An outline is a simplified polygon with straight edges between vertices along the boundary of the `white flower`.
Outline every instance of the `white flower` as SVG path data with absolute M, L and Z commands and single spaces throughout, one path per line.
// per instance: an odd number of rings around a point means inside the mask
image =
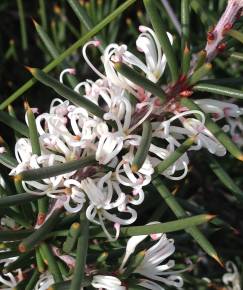
M 54 151 L 61 154 L 64 154 L 66 158 L 70 159 L 74 156 L 80 155 L 80 149 L 77 147 L 80 146 L 80 136 L 76 136 L 70 133 L 66 126 L 67 121 L 67 117 L 60 116 L 60 115 L 44 113 L 36 118 L 36 123 L 38 132 L 40 136 L 40 142 L 42 146 L 46 153 L 50 153 L 50 151 Z
M 124 146 L 124 141 L 128 139 L 133 139 L 137 137 L 137 135 L 133 135 L 132 133 L 137 127 L 141 125 L 143 121 L 147 119 L 150 114 L 151 114 L 153 106 L 149 105 L 147 110 L 141 114 L 139 119 L 134 125 L 132 122 L 132 116 L 135 112 L 132 107 L 130 101 L 126 97 L 123 92 L 122 96 L 112 95 L 110 107 L 108 112 L 104 114 L 104 119 L 107 121 L 111 120 L 115 122 L 118 130 L 114 131 L 114 129 L 110 132 L 108 125 L 104 122 L 99 123 L 96 128 L 97 136 L 99 140 L 96 152 L 96 159 L 99 163 L 104 164 L 108 163 L 117 156 Z M 144 104 L 145 107 L 147 104 Z
M 111 133 L 109 132 L 107 124 L 103 122 L 104 123 L 100 123 L 97 127 L 97 131 L 100 137 L 97 148 L 96 153 L 96 160 L 101 164 L 105 164 L 109 163 L 112 159 L 116 157 L 123 147 L 123 137 L 118 133 Z
M 64 203 L 64 207 L 68 212 L 73 213 L 79 212 L 82 208 L 86 200 L 85 195 L 81 189 L 81 183 L 74 179 L 66 179 L 63 184 L 66 187 L 64 188 L 69 189 L 69 191 L 67 190 L 67 191 L 66 199 Z M 72 204 L 70 204 L 70 201 L 72 201 Z M 75 205 L 75 206 L 73 205 L 74 203 Z
M 57 115 L 61 117 L 64 117 L 68 112 L 69 102 L 68 100 L 62 101 L 62 100 L 58 98 L 54 98 L 56 99 L 53 99 L 50 105 L 50 114 Z
M 22 181 L 23 188 L 29 193 L 33 194 L 48 195 L 50 194 L 50 197 L 52 197 L 51 195 L 55 193 L 63 192 L 63 179 L 67 179 L 75 173 L 75 171 L 72 172 L 48 178 L 42 180 L 42 182 L 36 181 Z M 64 163 L 66 163 L 66 159 L 59 155 L 50 154 L 52 155 L 40 155 L 42 156 L 32 155 L 32 156 L 28 164 L 28 169 L 37 169 L 41 167 L 47 167 Z M 22 168 L 19 169 L 21 166 L 21 164 L 15 168 L 15 175 L 17 172 L 17 174 L 21 172 Z M 10 174 L 14 174 L 12 170 Z
M 201 109 L 207 113 L 213 114 L 212 115 L 215 120 L 218 120 L 223 118 L 226 117 L 238 117 L 243 114 L 243 112 L 242 108 L 239 108 L 239 106 L 235 104 L 212 99 L 198 99 L 200 100 L 195 100 L 195 103 L 199 105 Z
M 174 253 L 175 250 L 174 241 L 170 239 L 167 239 L 166 235 L 163 235 L 156 244 L 146 251 L 144 259 L 134 272 L 134 273 L 138 273 L 145 277 L 155 281 L 161 282 L 167 285 L 172 286 L 179 288 L 183 287 L 183 281 L 181 277 L 177 275 L 179 271 L 167 271 L 175 266 L 174 260 L 170 260 L 166 263 L 161 265 L 161 263 Z M 141 286 L 147 282 L 143 280 L 140 284 Z
M 231 118 L 227 118 L 227 121 L 229 125 L 229 132 L 232 137 L 232 140 L 240 147 L 242 147 L 243 145 L 243 123 L 241 119 L 240 118 L 236 119 Z
M 124 267 L 127 262 L 129 258 L 135 251 L 137 245 L 145 239 L 148 235 L 141 235 L 137 236 L 134 236 L 129 239 L 128 238 L 126 249 L 126 251 L 121 264 L 119 269 L 121 270 L 119 271 L 123 271 Z
M 161 46 L 157 37 L 153 30 L 145 26 L 139 26 L 140 33 L 141 32 L 142 32 L 139 36 L 136 42 L 137 47 L 139 51 L 143 52 L 145 54 L 146 62 L 146 69 L 144 72 L 146 73 L 146 77 L 153 82 L 157 82 L 163 73 L 166 65 L 166 58 L 164 54 L 162 54 L 161 50 Z M 171 44 L 173 43 L 173 38 L 171 34 L 167 32 L 167 35 L 169 39 Z
M 122 159 L 116 168 L 116 177 L 117 179 L 122 185 L 131 187 L 134 189 L 140 189 L 144 186 L 148 185 L 151 181 L 151 175 L 152 175 L 154 171 L 152 167 L 152 165 L 148 158 L 146 158 L 146 159 L 142 166 L 138 171 L 138 172 L 134 173 L 131 168 L 132 164 L 134 158 L 133 147 L 130 147 L 130 151 L 122 157 Z
M 25 169 L 27 169 L 28 165 L 28 161 L 29 163 L 32 156 L 32 150 L 30 140 L 26 138 L 19 138 L 15 145 L 15 156 L 19 164 L 21 164 L 20 167 L 19 171 L 21 171 Z M 18 170 L 17 168 L 16 171 L 18 171 Z
M 240 284 L 241 282 L 240 275 L 236 266 L 232 261 L 227 261 L 226 263 L 226 267 L 227 273 L 224 274 L 222 278 L 223 282 L 227 287 L 227 290 L 241 290 L 241 286 Z
M 173 139 L 172 145 L 173 147 L 175 143 L 175 139 L 184 139 L 186 134 L 186 137 L 190 137 L 195 136 L 195 142 L 198 145 L 190 147 L 190 150 L 199 150 L 203 147 L 207 148 L 209 152 L 218 156 L 222 156 L 226 154 L 226 149 L 214 136 L 205 126 L 205 117 L 203 113 L 197 110 L 190 110 L 185 112 L 177 113 L 174 116 L 160 124 L 159 128 L 157 128 L 153 134 L 155 136 L 167 139 L 169 136 L 171 141 Z M 186 115 L 196 114 L 200 115 L 201 119 L 200 122 L 198 119 L 190 117 L 189 118 L 185 118 Z M 184 127 L 174 126 L 172 124 L 175 120 L 179 120 Z M 162 132 L 158 131 L 162 129 Z
M 92 279 L 91 285 L 95 288 L 110 290 L 126 290 L 126 287 L 121 285 L 121 281 L 117 278 L 113 276 L 101 275 L 97 275 L 93 276 L 93 281 Z
M 86 51 L 88 46 L 92 45 L 97 47 L 100 43 L 97 41 L 91 41 L 85 44 L 83 48 L 83 55 L 86 62 L 91 68 L 100 78 L 105 79 L 116 86 L 121 88 L 127 90 L 139 99 L 141 99 L 141 94 L 144 95 L 143 89 L 139 87 L 123 76 L 119 73 L 116 72 L 113 66 L 113 62 L 117 62 L 121 61 L 130 66 L 138 68 L 143 71 L 147 78 L 156 83 L 163 73 L 165 68 L 166 62 L 166 57 L 162 53 L 158 38 L 157 37 L 153 30 L 145 26 L 140 26 L 139 29 L 141 32 L 136 42 L 137 48 L 139 51 L 144 53 L 146 63 L 142 62 L 137 56 L 129 51 L 128 50 L 126 45 L 120 45 L 113 43 L 107 46 L 102 57 L 103 65 L 104 63 L 105 74 L 101 73 L 91 62 L 88 57 Z M 173 42 L 173 38 L 171 34 L 167 33 L 168 36 L 171 43 Z M 148 92 L 146 98 L 151 94 Z
M 55 283 L 54 280 L 53 276 L 48 272 L 46 272 L 40 276 L 39 280 L 36 285 L 34 290 L 45 290 L 49 289 L 50 286 Z
M 223 156 L 227 153 L 225 148 L 215 137 L 199 120 L 192 118 L 190 118 L 183 122 L 184 127 L 191 132 L 191 135 L 195 135 L 196 143 L 197 141 L 197 146 L 192 147 L 191 150 L 198 150 L 202 148 L 203 147 L 205 147 L 209 152 L 218 156 Z
M 2 286 L 0 286 L 1 288 L 0 289 L 5 290 L 11 290 L 15 288 L 17 286 L 18 282 L 17 280 L 12 273 L 9 272 L 9 273 L 1 275 L 0 276 L 0 282 L 3 284 L 4 288 L 2 288 Z
M 144 277 L 140 279 L 138 285 L 142 286 L 146 288 L 154 290 L 163 289 L 157 282 L 161 282 L 164 284 L 178 288 L 181 288 L 183 285 L 183 280 L 178 274 L 186 270 L 178 271 L 170 271 L 175 265 L 174 260 L 170 260 L 164 264 L 160 264 L 163 262 L 174 253 L 175 249 L 174 242 L 172 239 L 167 239 L 166 234 L 156 235 L 155 239 L 159 239 L 154 246 L 145 251 L 145 255 L 142 261 L 133 272 L 139 274 Z M 133 254 L 138 244 L 144 240 L 148 236 L 145 235 L 131 237 L 128 241 L 125 254 L 119 271 L 123 272 L 125 268 L 124 268 L 131 254 Z
M 137 214 L 135 210 L 126 205 L 126 195 L 122 192 L 118 182 L 111 180 L 112 172 L 109 172 L 104 176 L 96 180 L 95 179 L 87 178 L 81 182 L 81 187 L 89 199 L 89 205 L 86 211 L 86 215 L 89 220 L 101 226 L 107 236 L 109 240 L 114 240 L 113 239 L 107 230 L 104 221 L 108 220 L 116 224 L 123 225 L 127 225 L 132 223 L 137 219 Z M 117 209 L 119 213 L 120 212 L 127 213 L 130 217 L 126 219 L 124 218 L 119 218 L 116 214 L 112 214 L 108 211 L 113 209 Z
M 97 105 L 99 105 L 103 102 L 106 104 L 102 104 L 105 110 L 106 106 L 110 106 L 111 100 L 111 94 L 114 92 L 113 87 L 109 87 L 106 80 L 104 79 L 99 79 L 95 81 L 95 82 L 91 80 L 87 80 L 76 85 L 74 89 L 77 93 L 80 93 L 80 90 L 83 86 L 84 90 L 84 95 L 82 96 L 88 99 Z
M 75 75 L 76 74 L 76 70 L 72 68 L 66 68 L 68 69 L 64 69 L 61 73 L 59 79 L 59 80 L 62 84 L 63 82 L 64 75 L 68 73 L 68 74 Z
M 4 267 L 6 267 L 11 263 L 15 261 L 18 257 L 19 256 L 15 256 L 15 257 L 6 258 L 4 259 L 0 259 L 0 264 L 3 264 Z M 9 248 L 2 248 L 4 249 L 0 249 L 0 253 L 11 251 L 11 249 Z

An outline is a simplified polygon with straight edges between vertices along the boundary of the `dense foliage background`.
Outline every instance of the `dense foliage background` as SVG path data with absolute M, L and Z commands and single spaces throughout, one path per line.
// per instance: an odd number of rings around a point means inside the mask
M 79 1 L 86 17 L 82 23 L 66 1 L 47 1 L 43 0 L 29 1 L 0 0 L 0 102 L 2 102 L 25 82 L 30 79 L 30 75 L 24 66 L 29 66 L 42 68 L 88 31 L 124 1 L 104 0 Z M 232 177 L 236 185 L 243 187 L 242 163 L 229 155 L 222 158 L 210 157 L 208 153 L 202 151 L 197 154 L 191 154 L 191 161 L 190 172 L 186 178 L 178 182 L 167 181 L 168 185 L 186 210 L 191 214 L 206 213 L 217 215 L 218 219 L 209 224 L 202 227 L 203 231 L 214 246 L 223 261 L 232 260 L 238 265 L 239 271 L 243 271 L 243 241 L 242 237 L 243 227 L 242 215 L 243 211 L 243 201 L 235 198 L 234 191 L 225 186 L 212 169 L 216 161 Z M 190 258 L 195 264 L 193 272 L 184 274 L 186 284 L 184 289 L 223 289 L 221 278 L 225 271 L 222 267 L 204 253 L 186 233 L 179 232 L 170 235 L 176 242 L 178 260 L 183 264 L 186 258 Z M 227 0 L 191 0 L 190 28 L 191 32 L 190 40 L 193 56 L 205 47 L 207 36 L 207 31 L 216 24 L 226 5 Z M 142 24 L 150 26 L 142 1 L 136 1 L 136 3 L 109 25 L 97 36 L 104 46 L 110 42 L 125 43 L 133 50 L 138 32 L 138 26 Z M 239 89 L 243 89 L 242 65 L 240 60 L 236 60 L 230 55 L 235 51 L 242 51 L 242 44 L 231 38 L 227 37 L 226 41 L 228 45 L 226 50 L 215 58 L 213 62 L 213 69 L 208 78 L 218 80 L 214 83 L 226 84 Z M 48 109 L 51 99 L 55 96 L 52 91 L 38 83 L 25 93 L 12 104 L 19 119 L 23 120 L 24 113 L 23 102 L 26 98 L 32 107 L 38 107 L 40 114 Z M 146 195 L 146 200 L 140 209 L 137 224 L 144 224 L 152 220 L 156 220 L 165 222 L 175 219 L 174 215 L 166 205 L 162 203 L 159 195 L 155 193 Z M 96 78 L 83 60 L 80 48 L 52 72 L 52 76 L 58 76 L 64 67 L 74 67 L 77 72 L 76 76 L 80 81 L 89 78 Z M 181 54 L 180 37 L 171 20 L 166 13 L 162 6 L 162 1 L 157 1 L 166 27 L 175 37 L 174 45 L 179 60 Z M 0 124 L 0 133 L 13 149 L 15 136 L 6 125 Z M 49 37 L 49 48 L 36 29 L 33 20 L 41 26 L 41 31 Z M 180 22 L 180 1 L 169 1 Z M 92 52 L 93 63 L 100 64 L 100 52 L 96 48 Z M 210 286 L 201 279 L 206 276 L 213 282 Z M 236 25 L 237 30 L 242 30 L 242 17 Z M 195 98 L 209 97 L 204 93 L 196 93 Z M 0 165 L 1 174 L 6 177 L 7 171 Z M 223 100 L 225 97 L 214 95 L 216 99 Z M 236 103 L 242 106 L 242 101 L 232 99 Z M 148 187 L 146 191 L 150 193 L 155 189 Z M 162 84 L 167 83 L 165 72 Z M 23 4 L 23 14 L 21 14 L 21 4 Z

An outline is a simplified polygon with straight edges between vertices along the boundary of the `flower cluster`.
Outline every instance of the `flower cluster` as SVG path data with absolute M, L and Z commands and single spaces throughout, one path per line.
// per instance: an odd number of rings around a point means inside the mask
M 73 160 L 77 160 L 93 155 L 97 163 L 71 172 L 43 179 L 39 181 L 22 181 L 22 186 L 26 192 L 37 195 L 45 195 L 58 201 L 70 213 L 79 212 L 87 203 L 86 216 L 92 222 L 101 226 L 110 241 L 117 239 L 119 235 L 120 226 L 132 224 L 137 218 L 135 207 L 144 201 L 144 192 L 143 188 L 151 182 L 156 166 L 165 159 L 179 147 L 186 138 L 194 136 L 195 144 L 188 150 L 198 150 L 205 147 L 209 152 L 218 156 L 226 155 L 226 149 L 205 126 L 205 114 L 198 110 L 189 110 L 176 102 L 167 104 L 162 106 L 156 96 L 133 83 L 115 70 L 114 63 L 119 61 L 142 72 L 149 80 L 155 83 L 162 77 L 166 64 L 166 59 L 162 52 L 156 35 L 149 27 L 140 26 L 141 33 L 136 42 L 138 51 L 144 54 L 145 61 L 141 61 L 137 56 L 129 51 L 126 45 L 111 44 L 106 48 L 102 57 L 104 68 L 103 74 L 92 64 L 87 55 L 88 46 L 99 46 L 99 41 L 90 41 L 83 47 L 83 55 L 87 63 L 100 78 L 95 81 L 87 80 L 78 84 L 73 90 L 81 94 L 105 111 L 103 119 L 93 116 L 85 109 L 60 99 L 54 99 L 51 104 L 49 113 L 44 113 L 36 117 L 36 126 L 39 136 L 41 155 L 33 154 L 30 139 L 26 138 L 20 138 L 15 145 L 15 155 L 18 162 L 17 166 L 11 170 L 10 175 L 18 176 L 22 171 L 55 165 L 61 165 Z M 144 277 L 139 280 L 139 285 L 149 289 L 161 289 L 157 282 L 180 288 L 183 282 L 177 272 L 169 271 L 174 265 L 174 261 L 169 261 L 165 264 L 159 265 L 175 251 L 173 242 L 162 235 L 154 246 L 145 252 L 143 260 L 132 272 Z M 239 131 L 243 129 L 239 119 L 243 112 L 237 105 L 220 101 L 208 99 L 200 99 L 195 102 L 205 112 L 211 115 L 215 122 L 224 119 L 226 123 L 222 130 L 229 131 L 233 139 L 242 146 L 242 138 Z M 141 125 L 146 120 L 150 120 L 152 128 L 152 140 L 145 160 L 139 170 L 133 170 L 133 160 L 142 140 Z M 170 179 L 177 180 L 184 178 L 188 171 L 189 158 L 186 152 L 179 159 L 161 174 Z M 96 288 L 113 289 L 125 289 L 118 277 L 103 275 L 94 275 L 91 285 Z M 126 252 L 119 271 L 121 275 L 126 271 L 126 264 L 138 243 L 144 240 L 146 236 L 131 237 L 128 242 Z M 41 277 L 36 289 L 44 289 L 53 283 L 53 278 L 47 273 Z M 74 69 L 65 69 L 59 77 L 62 84 L 66 73 L 75 74 Z M 8 286 L 15 283 L 13 277 L 9 274 L 10 283 L 3 276 L 0 280 Z M 107 227 L 112 222 L 116 232 L 113 238 Z M 172 36 L 168 33 L 169 40 L 173 42 Z M 116 125 L 111 126 L 111 122 Z
M 135 274 L 139 275 L 139 279 L 137 280 L 136 284 L 147 289 L 165 289 L 160 285 L 162 284 L 175 287 L 179 289 L 183 286 L 183 279 L 178 274 L 187 271 L 191 267 L 181 270 L 171 270 L 175 265 L 174 260 L 170 260 L 163 264 L 162 263 L 170 257 L 175 251 L 174 241 L 172 239 L 168 239 L 165 234 L 160 234 L 158 235 L 151 235 L 151 241 L 158 241 L 152 246 L 150 248 L 137 253 L 137 256 L 143 254 L 140 263 L 134 267 L 131 274 Z M 147 238 L 147 235 L 133 236 L 128 240 L 125 253 L 118 272 L 121 276 L 125 273 L 129 267 L 127 265 L 134 253 L 138 245 Z M 92 286 L 95 288 L 100 288 L 110 290 L 114 289 L 117 290 L 126 290 L 126 288 L 117 277 L 101 275 L 97 275 L 93 277 Z
M 162 77 L 166 64 L 166 58 L 161 50 L 159 42 L 153 30 L 144 26 L 140 26 L 141 33 L 136 42 L 138 51 L 144 55 L 144 61 L 129 51 L 126 45 L 110 44 L 105 50 L 101 58 L 104 66 L 103 74 L 93 65 L 87 55 L 87 47 L 100 45 L 98 41 L 89 41 L 83 48 L 83 55 L 87 63 L 99 77 L 97 81 L 87 80 L 80 83 L 73 89 L 104 110 L 105 114 L 102 119 L 92 115 L 85 109 L 60 99 L 54 99 L 51 104 L 49 113 L 44 113 L 36 117 L 36 126 L 38 131 L 41 150 L 41 155 L 32 154 L 31 141 L 27 138 L 22 138 L 17 141 L 14 152 L 19 165 L 11 170 L 11 175 L 17 175 L 25 170 L 64 164 L 69 161 L 80 159 L 89 156 L 95 156 L 98 165 L 91 165 L 82 169 L 37 181 L 23 181 L 22 184 L 25 191 L 32 194 L 46 195 L 52 198 L 62 200 L 65 209 L 69 212 L 79 212 L 85 203 L 89 204 L 86 211 L 87 218 L 94 223 L 100 225 L 110 240 L 118 238 L 120 226 L 132 224 L 137 219 L 137 213 L 133 206 L 141 204 L 145 198 L 143 188 L 150 183 L 156 166 L 176 150 L 186 138 L 194 136 L 196 145 L 191 146 L 189 150 L 198 150 L 205 147 L 209 152 L 218 156 L 226 155 L 226 149 L 205 126 L 205 115 L 199 110 L 189 110 L 176 102 L 169 102 L 162 106 L 156 96 L 133 83 L 115 70 L 114 63 L 118 61 L 140 71 L 151 81 L 155 83 Z M 243 140 L 238 131 L 243 129 L 239 119 L 243 112 L 237 105 L 220 101 L 208 99 L 200 99 L 196 102 L 202 110 L 211 115 L 216 122 L 224 118 L 227 124 L 222 129 L 230 132 L 234 140 L 241 145 Z M 135 154 L 141 143 L 141 124 L 146 120 L 150 120 L 152 128 L 152 140 L 145 160 L 140 168 L 136 171 L 132 166 Z M 186 152 L 173 164 L 161 174 L 170 179 L 177 180 L 184 178 L 188 171 L 189 158 Z M 107 221 L 112 222 L 116 231 L 115 237 L 111 236 L 106 226 Z M 60 83 L 64 82 L 65 73 L 75 74 L 74 69 L 65 69 L 60 76 Z M 169 40 L 173 42 L 172 36 L 168 33 Z

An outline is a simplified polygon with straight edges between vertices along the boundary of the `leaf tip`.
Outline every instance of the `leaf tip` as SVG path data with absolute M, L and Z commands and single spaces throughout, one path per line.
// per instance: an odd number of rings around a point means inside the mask
M 211 63 L 207 63 L 206 62 L 205 67 L 207 70 L 211 70 L 212 68 L 212 64 Z
M 35 74 L 37 70 L 36 68 L 28 67 L 30 66 L 25 66 L 25 67 L 32 75 L 36 75 Z
M 0 143 L 1 145 L 5 143 L 4 140 L 0 134 Z
M 36 29 L 37 28 L 38 28 L 39 25 L 36 20 L 32 17 L 33 18 L 31 18 L 33 23 Z
M 26 246 L 22 243 L 20 243 L 18 247 L 19 252 L 24 253 L 28 250 L 27 249 Z
M 131 169 L 133 173 L 139 172 L 138 171 L 139 169 L 137 164 L 132 164 Z
M 225 268 L 225 266 L 223 262 L 219 257 L 217 254 L 215 254 L 211 256 L 213 257 L 211 258 L 215 259 L 218 264 L 223 268 Z
M 23 179 L 21 174 L 17 174 L 19 175 L 14 176 L 14 182 L 19 182 L 23 180 L 21 179 Z
M 190 50 L 187 43 L 185 45 L 184 52 L 185 56 L 186 55 L 190 53 Z
M 237 158 L 238 160 L 243 161 L 243 154 L 240 154 Z
M 71 227 L 75 230 L 79 229 L 80 227 L 80 223 L 76 222 L 74 223 L 73 223 Z
M 209 221 L 217 217 L 217 215 L 208 214 L 207 216 L 206 214 L 206 218 L 208 222 Z
M 25 100 L 24 103 L 24 107 L 25 111 L 28 111 L 30 108 L 29 104 L 27 100 Z

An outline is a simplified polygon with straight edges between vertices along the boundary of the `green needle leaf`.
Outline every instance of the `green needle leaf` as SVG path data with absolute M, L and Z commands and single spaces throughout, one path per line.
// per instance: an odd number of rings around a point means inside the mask
M 85 269 L 87 253 L 88 249 L 89 233 L 89 222 L 86 216 L 86 207 L 84 206 L 81 212 L 80 216 L 80 220 L 81 230 L 80 235 L 78 239 L 76 256 L 76 260 L 73 277 L 70 288 L 70 290 L 80 290 L 80 289 L 84 282 L 85 276 Z
M 47 290 L 70 290 L 70 288 L 72 280 L 69 280 L 67 281 L 56 283 L 50 286 Z M 83 281 L 81 285 L 83 287 L 87 287 L 91 285 L 91 281 L 89 277 L 88 279 L 87 276 Z
M 216 159 L 211 156 L 209 156 L 209 165 L 212 170 L 216 176 L 217 176 L 224 186 L 230 190 L 236 197 L 239 201 L 243 202 L 243 191 L 237 186 L 235 182 L 224 169 Z
M 236 60 L 243 61 L 243 53 L 235 52 L 231 53 L 230 56 L 231 58 Z
M 84 108 L 91 113 L 96 116 L 102 119 L 105 112 L 98 106 L 88 99 L 82 96 L 73 90 L 58 81 L 45 73 L 42 70 L 34 68 L 28 68 L 28 69 L 35 78 L 42 83 L 47 86 L 51 88 L 60 95 L 69 100 L 75 104 Z
M 36 258 L 36 263 L 38 271 L 38 272 L 43 273 L 44 273 L 46 269 L 44 261 L 41 255 L 40 248 L 36 248 L 35 250 Z
M 29 134 L 32 150 L 32 154 L 35 154 L 39 156 L 41 155 L 41 149 L 39 141 L 39 135 L 37 130 L 35 118 L 34 114 L 29 106 L 29 105 L 26 101 L 25 103 L 26 115 L 27 117 L 29 129 Z M 45 215 L 48 209 L 48 199 L 47 197 L 43 197 L 39 199 L 38 200 L 38 211 L 39 215 Z
M 20 240 L 33 233 L 33 230 L 21 230 L 17 231 L 11 230 L 1 230 L 0 233 L 0 241 L 16 241 Z
M 63 279 L 57 263 L 57 261 L 52 252 L 50 246 L 45 243 L 43 243 L 40 245 L 40 249 L 43 254 L 45 258 L 46 264 L 47 262 L 49 272 L 52 274 L 55 282 L 59 282 L 63 281 Z
M 19 256 L 15 261 L 9 264 L 5 267 L 3 271 L 5 274 L 12 271 L 27 265 L 29 266 L 31 264 L 32 260 L 32 258 L 33 252 L 30 252 L 19 255 Z
M 198 91 L 210 93 L 223 95 L 224 96 L 232 97 L 238 99 L 243 99 L 243 92 L 240 90 L 227 87 L 213 84 L 202 83 L 201 85 L 200 83 L 193 87 L 194 92 L 195 91 Z
M 38 180 L 53 177 L 51 176 L 56 176 L 74 171 L 89 165 L 97 164 L 94 156 L 90 156 L 77 160 L 75 160 L 64 163 L 60 165 L 55 165 L 47 167 L 43 167 L 38 169 L 34 169 L 26 171 L 21 172 L 20 174 L 15 177 L 26 181 Z
M 31 144 L 32 150 L 32 154 L 35 154 L 39 156 L 41 155 L 41 150 L 39 141 L 39 137 L 38 132 L 36 126 L 35 118 L 33 113 L 27 102 L 24 103 L 28 122 L 29 130 L 29 136 Z
M 202 111 L 200 107 L 190 99 L 186 98 L 182 98 L 181 100 L 181 104 L 191 110 L 197 110 L 203 112 L 204 114 L 206 118 L 205 125 L 210 132 L 217 138 L 219 142 L 223 144 L 228 151 L 236 158 L 242 161 L 243 161 L 243 154 L 238 147 L 234 144 L 229 136 L 218 126 L 216 122 L 215 122 L 210 118 L 208 114 Z M 196 113 L 194 117 L 199 118 Z
M 23 2 L 22 0 L 17 0 L 18 11 L 19 15 L 20 23 L 20 28 L 22 44 L 22 48 L 25 52 L 28 48 L 27 33 L 26 26 L 25 15 L 24 11 Z
M 121 227 L 120 236 L 123 237 L 128 237 L 142 235 L 147 235 L 159 233 L 166 233 L 178 231 L 185 230 L 193 226 L 196 226 L 210 221 L 215 218 L 215 215 L 205 214 L 201 214 L 191 217 L 179 218 L 178 220 L 162 223 L 148 225 L 140 226 L 135 226 Z M 91 229 L 90 232 L 90 236 L 93 237 L 106 237 L 104 233 L 104 232 L 99 229 Z
M 177 161 L 188 149 L 192 146 L 195 141 L 196 137 L 194 136 L 192 137 L 190 137 L 187 139 L 172 153 L 164 160 L 157 165 L 154 169 L 155 169 L 154 177 L 163 172 Z
M 39 12 L 41 20 L 41 23 L 44 29 L 48 28 L 47 27 L 47 22 L 46 11 L 45 0 L 39 0 Z
M 176 199 L 159 178 L 155 178 L 152 182 L 155 187 L 162 197 L 166 203 L 176 216 L 177 218 L 181 218 L 186 216 L 186 213 L 179 203 L 178 203 Z M 212 245 L 207 239 L 201 232 L 201 231 L 194 226 L 187 228 L 186 230 L 202 248 L 205 252 L 221 264 L 223 264 L 222 263 L 219 258 L 217 253 Z
M 76 50 L 84 44 L 84 43 L 95 35 L 111 22 L 115 19 L 124 11 L 136 1 L 137 0 L 127 0 L 110 14 L 106 17 L 98 24 L 91 30 L 87 33 L 61 54 L 59 56 L 43 69 L 44 72 L 49 72 L 52 70 L 66 58 L 69 56 Z M 30 88 L 36 83 L 36 79 L 32 78 L 22 86 L 2 103 L 0 105 L 0 110 L 2 110 L 6 107 Z
M 25 252 L 30 250 L 33 248 L 47 237 L 50 232 L 55 226 L 59 218 L 59 217 L 63 210 L 63 208 L 59 208 L 54 210 L 50 217 L 46 220 L 44 224 L 43 224 L 36 230 L 30 235 L 26 238 L 19 244 L 18 248 L 20 252 Z
M 197 58 L 198 56 L 196 64 L 194 71 L 197 71 L 201 66 L 205 64 L 206 59 L 207 55 L 207 52 L 204 50 L 202 50 L 198 53 Z
M 178 78 L 178 66 L 176 58 L 173 47 L 171 45 L 165 29 L 164 28 L 163 22 L 160 16 L 154 0 L 143 0 L 147 12 L 150 18 L 151 23 L 156 34 L 159 40 L 164 54 L 165 54 L 171 74 L 173 83 L 174 82 L 176 82 Z
M 26 284 L 25 290 L 33 290 L 35 286 L 39 279 L 40 274 L 37 269 L 36 269 L 32 275 L 27 285 Z
M 208 73 L 212 70 L 212 65 L 209 63 L 207 63 L 203 65 L 195 71 L 192 75 L 188 80 L 189 85 L 193 85 L 199 81 L 205 76 L 209 74 Z
M 1 208 L 18 205 L 20 204 L 24 204 L 28 202 L 34 201 L 39 199 L 43 197 L 39 195 L 35 195 L 27 193 L 19 193 L 21 194 L 12 195 L 0 198 L 0 208 Z
M 11 169 L 17 166 L 18 163 L 17 163 L 16 159 L 12 157 L 13 156 L 6 152 L 3 153 L 1 153 L 0 156 L 0 163 L 7 167 Z
M 190 67 L 190 60 L 191 54 L 189 49 L 186 42 L 185 47 L 183 51 L 182 60 L 182 75 L 187 75 L 189 71 Z
M 7 126 L 11 128 L 22 135 L 25 135 L 23 136 L 28 137 L 28 130 L 27 126 L 23 124 L 23 123 L 19 121 L 15 118 L 11 116 L 7 113 L 3 111 L 0 111 L 0 122 L 4 123 Z
M 59 53 L 54 44 L 51 40 L 48 35 L 42 27 L 33 19 L 32 19 L 37 32 L 40 38 L 44 44 L 46 48 L 50 54 L 53 58 L 57 58 L 59 55 Z
M 79 223 L 76 222 L 72 224 L 69 230 L 68 235 L 64 243 L 63 244 L 63 251 L 67 253 L 69 253 L 73 250 L 77 243 L 78 238 L 80 234 L 80 230 L 81 228 Z
M 60 54 L 58 50 L 55 46 L 55 45 L 50 38 L 43 28 L 34 20 L 33 20 L 36 30 L 40 38 L 44 44 L 49 53 L 53 59 L 58 58 L 59 54 Z M 77 82 L 73 75 L 67 74 L 67 78 L 69 82 L 72 86 L 74 86 L 78 83 Z M 63 60 L 63 68 L 64 66 L 68 67 L 68 65 L 65 60 L 64 62 Z
M 164 103 L 166 99 L 166 96 L 164 92 L 161 88 L 151 81 L 141 75 L 133 69 L 129 67 L 129 66 L 125 64 L 120 62 L 116 62 L 115 64 L 114 62 L 114 67 L 117 71 L 128 79 L 136 84 L 141 87 L 150 92 L 154 95 L 160 98 L 161 103 Z
M 143 124 L 143 130 L 140 143 L 138 146 L 136 153 L 134 157 L 133 162 L 131 168 L 133 172 L 138 172 L 139 170 L 143 165 L 147 157 L 150 145 L 151 145 L 152 133 L 152 126 L 150 122 L 148 121 L 144 121 Z
M 182 35 L 182 48 L 183 50 L 187 42 L 188 47 L 189 46 L 190 30 L 190 0 L 181 0 L 181 17 Z
M 79 1 L 75 0 L 68 0 L 68 3 L 76 15 L 77 17 L 80 21 L 87 29 L 88 30 L 92 30 L 93 26 L 93 24 L 90 18 L 84 8 L 80 5 Z M 103 37 L 99 35 L 97 38 L 101 40 L 101 43 L 99 47 L 103 50 L 105 49 L 106 45 L 105 46 L 106 41 L 104 41 Z
M 237 31 L 233 29 L 232 29 L 228 31 L 227 32 L 226 34 L 234 38 L 240 42 L 243 43 L 243 33 L 239 31 Z

